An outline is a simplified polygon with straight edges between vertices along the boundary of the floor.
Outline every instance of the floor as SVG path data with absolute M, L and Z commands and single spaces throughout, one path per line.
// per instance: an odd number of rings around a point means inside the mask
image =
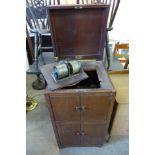
M 120 138 L 116 137 L 112 137 L 109 142 L 110 143 L 106 143 L 103 147 L 73 147 L 61 149 L 58 148 L 50 118 L 43 94 L 44 94 L 44 90 L 40 90 L 40 91 L 32 89 L 31 84 L 37 78 L 33 75 L 27 75 L 27 94 L 30 96 L 34 97 L 38 102 L 39 103 L 37 107 L 33 111 L 29 112 L 27 112 L 27 117 L 26 124 L 27 122 L 26 135 L 27 139 L 26 143 L 27 145 L 26 150 L 26 154 L 29 155 L 128 155 L 129 151 L 129 146 L 128 137 L 124 137 Z

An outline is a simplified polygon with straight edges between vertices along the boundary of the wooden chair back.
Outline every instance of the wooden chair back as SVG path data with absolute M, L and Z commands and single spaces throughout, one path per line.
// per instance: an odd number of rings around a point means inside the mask
M 122 50 L 129 50 L 129 44 L 128 43 L 124 43 L 120 44 L 121 43 L 116 43 L 114 49 L 113 55 L 116 56 L 114 55 L 119 54 L 119 51 Z
M 26 0 L 26 16 L 27 26 L 30 30 L 31 29 L 41 32 L 44 30 L 49 30 L 49 25 L 47 17 L 48 17 L 47 12 L 47 6 L 50 5 L 54 5 L 58 4 L 58 5 L 60 4 L 60 0 L 51 0 L 53 1 L 49 0 Z

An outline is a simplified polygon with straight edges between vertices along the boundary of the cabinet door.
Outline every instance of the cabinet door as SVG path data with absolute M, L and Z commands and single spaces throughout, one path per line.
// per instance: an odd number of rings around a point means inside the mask
M 83 94 L 82 93 L 81 98 L 82 116 L 82 120 L 83 122 L 94 121 L 101 121 L 103 122 L 107 120 L 108 119 L 108 115 L 112 102 L 112 96 L 107 93 L 89 93 L 85 94 L 87 93 Z
M 62 125 L 57 125 L 58 133 L 60 141 L 61 147 L 72 146 L 79 146 L 81 145 L 81 141 L 80 128 L 80 124 L 62 124 L 64 125 L 60 124 Z
M 102 146 L 104 144 L 105 140 L 105 135 L 106 131 L 105 133 L 106 125 L 104 124 L 83 124 L 83 125 L 81 133 L 81 142 L 83 146 Z
M 52 108 L 54 115 L 55 121 L 57 122 L 61 122 L 76 121 L 80 121 L 80 98 L 78 94 L 57 94 L 55 95 L 51 95 L 51 100 Z

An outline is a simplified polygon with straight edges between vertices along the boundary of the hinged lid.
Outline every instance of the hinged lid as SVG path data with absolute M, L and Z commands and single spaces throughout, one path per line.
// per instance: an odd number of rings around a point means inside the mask
M 50 25 L 55 56 L 61 58 L 85 59 L 92 59 L 101 60 L 103 57 L 103 52 L 106 32 L 106 28 L 109 10 L 109 5 L 102 5 L 96 4 L 98 5 L 81 5 L 59 6 L 49 6 L 48 8 L 48 12 Z

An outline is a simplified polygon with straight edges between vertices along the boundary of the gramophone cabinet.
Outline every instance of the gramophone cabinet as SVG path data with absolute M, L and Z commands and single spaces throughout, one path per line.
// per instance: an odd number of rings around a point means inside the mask
M 109 5 L 71 5 L 69 6 L 49 6 L 48 9 L 49 20 L 52 36 L 52 41 L 56 60 L 71 60 L 73 59 L 80 60 L 82 64 L 82 67 L 88 76 L 88 78 L 81 81 L 77 83 L 55 90 L 51 90 L 48 86 L 45 92 L 45 95 L 53 126 L 58 145 L 59 147 L 82 146 L 102 146 L 106 140 L 109 135 L 109 126 L 113 110 L 116 92 L 106 72 L 102 62 L 105 39 L 107 21 L 109 10 Z

